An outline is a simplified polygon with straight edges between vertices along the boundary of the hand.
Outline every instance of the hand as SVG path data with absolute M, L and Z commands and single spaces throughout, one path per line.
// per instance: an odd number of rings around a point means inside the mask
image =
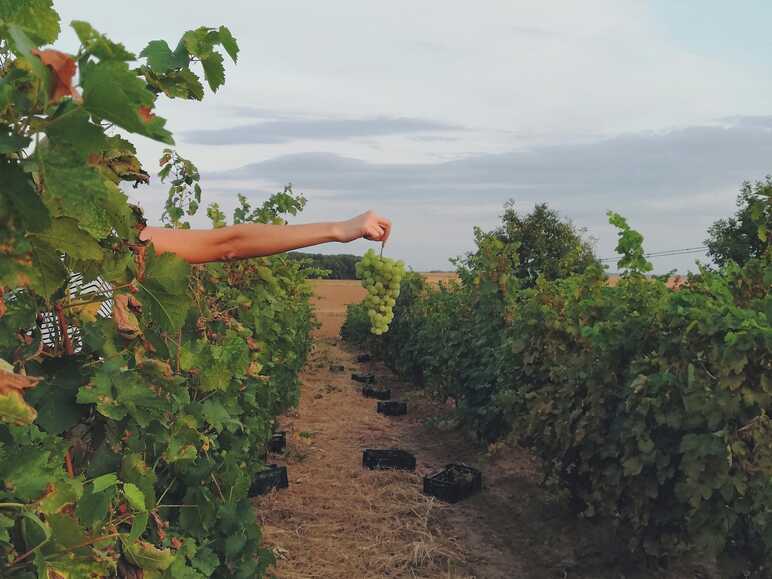
M 345 242 L 349 242 L 360 238 L 364 238 L 373 241 L 379 241 L 385 243 L 390 235 L 391 227 L 391 221 L 388 219 L 379 215 L 372 211 L 367 212 L 346 221 L 340 222 L 338 241 Z

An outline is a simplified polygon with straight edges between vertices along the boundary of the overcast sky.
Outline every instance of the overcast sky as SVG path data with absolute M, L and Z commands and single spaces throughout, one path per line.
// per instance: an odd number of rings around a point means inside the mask
M 237 66 L 228 65 L 226 85 L 203 102 L 163 101 L 158 112 L 167 117 L 179 151 L 202 169 L 206 200 L 231 209 L 239 191 L 257 202 L 290 181 L 310 199 L 301 221 L 342 219 L 372 207 L 394 220 L 394 233 L 385 253 L 419 269 L 451 269 L 447 259 L 472 249 L 472 227 L 495 228 L 505 200 L 514 199 L 523 212 L 544 201 L 596 238 L 599 257 L 612 256 L 616 238 L 604 215 L 609 208 L 623 214 L 644 234 L 648 251 L 701 246 L 710 223 L 732 212 L 739 183 L 772 173 L 772 38 L 767 31 L 772 5 L 762 0 L 589 0 L 411 1 L 313 0 L 198 2 L 133 0 L 130 11 L 107 1 L 54 1 L 66 27 L 59 46 L 74 52 L 77 40 L 66 24 L 81 18 L 138 53 L 152 39 L 167 39 L 172 47 L 187 28 L 226 24 L 242 46 Z M 164 187 L 156 183 L 129 193 L 157 224 L 164 198 Z M 694 255 L 654 260 L 657 272 L 694 269 Z M 142 162 L 153 171 L 162 146 L 137 137 Z M 349 246 L 327 245 L 321 251 L 362 253 L 367 244 L 358 242 Z M 205 211 L 193 223 L 206 226 Z

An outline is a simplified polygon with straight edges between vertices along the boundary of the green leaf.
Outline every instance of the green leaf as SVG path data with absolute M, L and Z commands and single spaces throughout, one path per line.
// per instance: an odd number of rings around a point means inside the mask
M 38 508 L 41 513 L 48 515 L 58 512 L 67 506 L 74 506 L 83 494 L 84 489 L 81 477 L 71 479 L 67 478 L 50 484 L 51 489 L 40 502 Z
M 72 21 L 71 25 L 75 31 L 81 43 L 88 53 L 92 54 L 101 60 L 108 60 L 131 61 L 136 60 L 136 56 L 132 53 L 126 50 L 123 44 L 113 42 L 105 36 L 94 29 L 89 23 L 82 21 Z
M 45 98 L 42 94 L 43 87 L 48 86 L 49 73 L 47 67 L 43 65 L 41 60 L 31 52 L 37 47 L 34 41 L 27 35 L 23 29 L 16 25 L 8 25 L 8 35 L 10 39 L 10 45 L 18 55 L 22 56 L 28 65 L 33 76 L 42 81 L 40 89 L 41 93 L 37 95 L 42 102 Z
M 39 147 L 37 151 L 38 164 L 44 184 L 44 201 L 56 216 L 69 217 L 78 221 L 79 227 L 99 239 L 106 237 L 118 224 L 129 209 L 126 205 L 126 197 L 115 184 L 105 179 L 97 170 L 87 165 L 73 147 Z
M 29 286 L 42 297 L 49 298 L 53 293 L 66 284 L 68 276 L 67 271 L 61 259 L 55 250 L 49 245 L 39 240 L 31 238 L 32 253 L 34 260 L 34 268 L 29 271 Z
M 215 552 L 208 547 L 202 547 L 197 552 L 191 563 L 193 567 L 208 577 L 214 573 L 220 565 L 220 560 Z
M 110 505 L 115 493 L 115 486 L 113 485 L 100 492 L 94 492 L 93 489 L 88 489 L 77 505 L 76 510 L 76 514 L 82 523 L 86 526 L 93 529 L 97 528 L 106 518 Z
M 51 526 L 51 537 L 54 544 L 65 548 L 69 548 L 81 545 L 86 541 L 86 536 L 78 520 L 70 514 L 64 513 L 55 513 L 46 517 L 46 522 Z
M 123 489 L 124 494 L 130 506 L 136 510 L 141 511 L 146 511 L 146 500 L 144 494 L 137 486 L 132 483 L 125 483 Z
M 129 561 L 145 570 L 164 571 L 171 565 L 174 560 L 174 556 L 170 549 L 159 549 L 153 545 L 145 541 L 137 541 L 132 544 L 125 545 L 124 552 Z
M 624 475 L 627 476 L 636 476 L 640 474 L 643 468 L 643 464 L 639 456 L 634 456 L 636 457 L 631 457 L 623 461 Z
M 46 450 L 34 447 L 20 447 L 18 453 L 6 458 L 0 466 L 0 478 L 3 482 L 6 489 L 10 491 L 14 497 L 24 500 L 36 500 L 42 495 L 49 483 L 54 482 L 55 478 L 54 473 L 57 467 L 61 474 L 64 457 L 64 452 L 54 454 L 53 450 Z M 52 463 L 57 463 L 55 468 Z
M 8 24 L 14 24 L 23 29 L 25 33 L 39 45 L 53 43 L 57 38 L 60 32 L 59 16 L 52 6 L 52 0 L 0 0 L 0 20 Z
M 104 150 L 107 144 L 107 140 L 103 129 L 91 122 L 89 114 L 82 108 L 70 102 L 71 108 L 53 119 L 45 129 L 50 140 L 54 145 L 63 144 L 70 145 L 84 160 L 91 153 Z
M 30 144 L 31 140 L 29 137 L 18 135 L 11 130 L 7 125 L 0 125 L 0 154 L 5 154 L 14 153 L 25 148 Z
M 203 402 L 202 407 L 202 416 L 216 431 L 221 432 L 223 429 L 225 423 L 232 420 L 230 414 L 220 401 L 210 399 Z
M 55 249 L 59 250 L 76 259 L 98 261 L 102 260 L 102 249 L 95 239 L 79 228 L 76 219 L 61 217 L 53 220 L 50 227 L 45 231 L 31 234 L 36 238 L 45 242 Z
M 0 158 L 0 192 L 9 199 L 13 207 L 21 218 L 23 223 L 29 231 L 40 231 L 50 226 L 50 218 L 48 210 L 40 198 L 29 176 L 23 172 L 20 166 L 12 161 Z
M 225 73 L 222 54 L 216 53 L 212 53 L 204 57 L 201 58 L 201 63 L 205 73 L 205 77 L 212 91 L 216 92 L 220 86 L 224 85 L 225 77 Z
M 135 515 L 132 524 L 130 531 L 126 538 L 127 544 L 132 544 L 140 537 L 147 527 L 149 516 L 148 512 L 142 512 Z
M 234 534 L 227 537 L 225 541 L 225 547 L 224 552 L 227 557 L 233 557 L 239 554 L 244 548 L 248 539 L 244 536 L 239 534 Z
M 162 40 L 155 40 L 150 42 L 140 53 L 140 57 L 145 57 L 149 68 L 154 72 L 159 73 L 164 73 L 172 69 L 187 67 L 189 62 L 189 58 L 186 50 L 177 50 L 173 52 L 166 41 Z
M 24 529 L 23 533 L 28 541 L 30 536 L 34 536 L 36 540 L 33 545 L 28 543 L 28 550 L 33 552 L 38 550 L 49 542 L 52 535 L 51 528 L 47 522 L 43 522 L 35 513 L 28 511 L 23 511 L 20 516 L 25 523 L 31 524 L 31 529 L 28 527 Z
M 91 489 L 93 493 L 98 493 L 106 489 L 116 485 L 118 481 L 117 475 L 114 473 L 110 473 L 103 475 L 96 478 L 92 481 L 92 489 Z
M 146 256 L 145 278 L 140 287 L 140 291 L 137 296 L 143 305 L 143 315 L 159 325 L 163 330 L 176 331 L 182 327 L 190 307 L 190 299 L 188 293 L 188 281 L 190 273 L 190 265 L 171 253 L 164 253 L 159 256 L 149 251 Z
M 152 109 L 156 97 L 146 86 L 145 82 L 123 62 L 112 61 L 90 62 L 81 66 L 81 83 L 85 108 L 99 117 L 108 120 L 125 129 L 168 144 L 174 143 L 170 132 L 164 129 L 165 120 L 157 116 L 146 122 L 140 115 L 140 107 Z
M 156 89 L 162 92 L 171 98 L 178 98 L 202 100 L 204 95 L 204 89 L 197 75 L 188 68 L 182 68 L 178 70 L 171 70 L 163 74 L 156 76 L 151 72 L 146 73 L 147 82 Z M 167 165 L 159 174 L 171 169 L 170 165 Z
M 144 461 L 141 455 L 133 453 L 124 456 L 120 471 L 120 476 L 122 480 L 133 484 L 142 491 L 145 501 L 144 509 L 139 510 L 148 510 L 154 508 L 156 500 L 155 487 L 157 480 L 155 473 Z
M 222 45 L 234 63 L 237 62 L 239 48 L 236 40 L 232 35 L 229 29 L 224 26 L 220 26 L 218 30 L 219 34 L 219 39 Z
M 50 434 L 59 434 L 73 427 L 84 415 L 88 409 L 76 402 L 77 389 L 89 378 L 84 376 L 82 369 L 75 365 L 68 365 L 63 368 L 54 366 L 48 378 L 25 394 L 26 398 L 36 409 L 38 413 L 36 424 Z

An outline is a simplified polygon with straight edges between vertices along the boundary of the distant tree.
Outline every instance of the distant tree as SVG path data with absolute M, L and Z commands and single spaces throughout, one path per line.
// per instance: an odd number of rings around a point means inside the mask
M 293 259 L 304 260 L 313 268 L 324 270 L 330 273 L 325 276 L 328 279 L 356 279 L 356 263 L 362 258 L 359 256 L 344 254 L 329 255 L 295 252 L 291 252 L 286 255 Z M 322 277 L 318 276 L 310 275 L 309 277 Z
M 495 250 L 498 261 L 505 259 L 507 263 L 505 268 L 518 279 L 523 287 L 533 286 L 540 275 L 549 280 L 557 279 L 581 272 L 591 265 L 599 265 L 590 242 L 583 237 L 584 230 L 578 228 L 570 221 L 562 218 L 558 212 L 549 208 L 547 204 L 537 204 L 531 213 L 523 214 L 517 212 L 513 202 L 509 201 L 505 206 L 501 226 L 488 233 L 476 232 L 478 251 L 467 256 L 464 262 L 464 266 L 473 270 L 480 266 L 489 267 L 477 261 L 490 259 L 481 251 L 493 242 L 499 249 Z
M 772 177 L 768 176 L 762 181 L 743 183 L 737 199 L 737 211 L 734 216 L 716 221 L 708 230 L 709 237 L 704 241 L 708 248 L 708 253 L 717 266 L 722 266 L 731 260 L 743 266 L 750 258 L 759 257 L 766 251 L 769 243 L 765 233 L 772 225 Z

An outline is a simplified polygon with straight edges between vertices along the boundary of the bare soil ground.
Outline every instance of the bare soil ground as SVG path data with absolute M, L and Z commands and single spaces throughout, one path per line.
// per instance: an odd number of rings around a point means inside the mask
M 322 323 L 315 348 L 304 373 L 299 409 L 282 419 L 282 427 L 288 431 L 288 451 L 275 459 L 288 466 L 290 487 L 256 500 L 266 542 L 279 559 L 273 571 L 281 579 L 406 577 L 411 578 L 464 578 L 497 579 L 530 578 L 622 579 L 709 577 L 713 574 L 696 564 L 665 573 L 650 569 L 628 569 L 618 554 L 623 552 L 611 528 L 575 518 L 560 500 L 543 488 L 538 462 L 524 449 L 509 447 L 483 449 L 448 420 L 448 409 L 426 398 L 421 391 L 399 381 L 381 363 L 356 363 L 356 353 L 336 338 L 347 300 L 357 300 L 354 289 L 328 280 L 324 291 L 318 290 L 317 311 Z M 484 492 L 452 506 L 423 495 L 421 477 L 451 462 L 464 462 L 483 470 Z M 364 397 L 349 375 L 357 371 L 373 371 L 380 384 L 392 388 L 392 398 L 408 400 L 409 414 L 402 417 L 385 417 L 375 412 L 376 401 Z M 417 456 L 417 473 L 365 470 L 361 463 L 363 448 L 401 447 Z

